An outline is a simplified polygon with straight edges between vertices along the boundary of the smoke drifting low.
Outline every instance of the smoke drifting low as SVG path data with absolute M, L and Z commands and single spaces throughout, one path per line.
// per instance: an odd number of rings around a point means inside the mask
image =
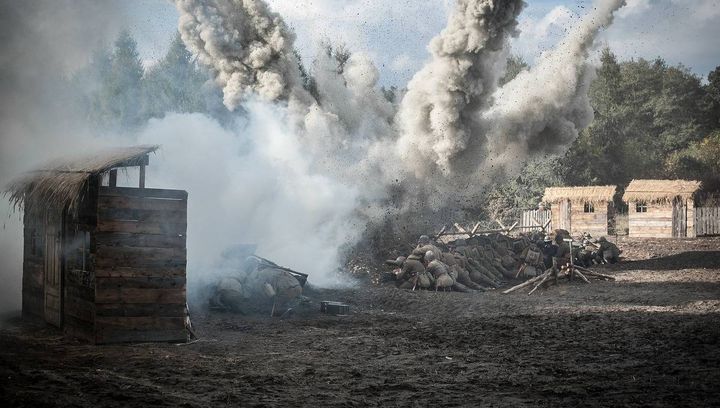
M 108 41 L 116 35 L 123 23 L 118 18 L 117 2 L 109 1 L 82 0 L 22 1 L 0 0 L 0 43 L 2 47 L 0 54 L 0 174 L 0 186 L 4 186 L 20 172 L 30 170 L 48 158 L 71 151 L 79 146 L 90 147 L 101 144 L 89 130 L 84 118 L 75 109 L 63 77 L 87 63 L 91 53 L 99 43 Z M 22 266 L 22 215 L 13 213 L 7 200 L 0 200 L 0 213 L 4 217 L 0 234 L 0 312 L 20 309 Z

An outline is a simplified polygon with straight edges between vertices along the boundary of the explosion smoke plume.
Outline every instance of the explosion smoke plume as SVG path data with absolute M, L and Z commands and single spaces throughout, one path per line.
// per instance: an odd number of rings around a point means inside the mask
M 542 55 L 537 65 L 498 90 L 498 79 L 504 74 L 509 38 L 517 34 L 517 19 L 525 4 L 523 0 L 459 0 L 447 26 L 430 44 L 431 59 L 412 79 L 397 112 L 379 93 L 376 86 L 378 74 L 370 59 L 361 54 L 354 54 L 343 70 L 338 70 L 335 62 L 321 53 L 314 64 L 319 98 L 312 101 L 300 85 L 298 68 L 292 54 L 294 38 L 280 17 L 259 0 L 177 0 L 182 37 L 201 61 L 215 70 L 218 82 L 224 85 L 226 104 L 232 109 L 253 91 L 268 101 L 287 100 L 292 120 L 305 142 L 300 148 L 314 163 L 312 170 L 332 175 L 345 183 L 364 186 L 381 184 L 384 188 L 372 188 L 371 201 L 381 197 L 389 184 L 402 184 L 406 200 L 425 201 L 438 208 L 450 203 L 472 200 L 479 189 L 495 178 L 516 172 L 525 159 L 535 154 L 561 151 L 593 117 L 586 91 L 594 71 L 585 61 L 598 30 L 611 22 L 613 13 L 624 4 L 623 0 L 600 1 L 558 48 Z
M 279 14 L 271 12 L 265 2 L 256 0 L 246 0 L 242 1 L 228 0 L 205 1 L 201 0 L 177 0 L 176 5 L 180 13 L 179 31 L 185 44 L 198 58 L 204 64 L 211 68 L 216 74 L 216 80 L 223 89 L 224 103 L 228 109 L 235 110 L 250 94 L 256 94 L 265 100 L 273 102 L 306 95 L 298 95 L 300 78 L 293 52 L 294 35 L 287 27 Z

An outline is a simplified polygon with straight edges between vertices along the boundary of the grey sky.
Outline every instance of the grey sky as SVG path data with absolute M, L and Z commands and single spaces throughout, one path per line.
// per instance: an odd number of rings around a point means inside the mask
M 297 46 L 306 61 L 312 60 L 319 41 L 325 38 L 346 43 L 351 50 L 367 52 L 380 68 L 382 84 L 404 86 L 428 55 L 426 46 L 430 39 L 442 29 L 454 0 L 268 0 L 272 7 L 283 15 L 286 21 L 297 33 Z M 628 0 L 628 4 L 613 24 L 601 37 L 622 59 L 663 57 L 671 64 L 682 63 L 699 75 L 703 76 L 720 64 L 720 26 L 717 22 L 720 15 L 720 0 Z M 552 47 L 577 20 L 579 15 L 583 14 L 592 7 L 592 1 L 528 0 L 528 6 L 522 16 L 520 26 L 522 33 L 513 43 L 513 51 L 531 63 L 542 51 Z M 138 41 L 142 57 L 147 65 L 162 56 L 176 29 L 177 14 L 172 4 L 165 0 L 128 0 L 124 5 L 125 20 Z

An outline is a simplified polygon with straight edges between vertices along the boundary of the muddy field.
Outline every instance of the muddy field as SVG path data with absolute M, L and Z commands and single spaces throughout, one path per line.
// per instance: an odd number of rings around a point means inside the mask
M 474 294 L 399 291 L 391 288 L 364 288 L 310 293 L 313 299 L 343 300 L 352 305 L 352 315 L 337 318 L 306 311 L 285 319 L 199 312 L 193 318 L 201 341 L 186 345 L 160 344 L 92 346 L 63 339 L 56 330 L 28 325 L 15 318 L 5 321 L 0 332 L 0 394 L 4 406 L 112 406 L 123 407 L 148 406 L 431 406 L 720 406 L 720 238 L 670 241 L 619 241 L 627 260 L 622 264 L 601 268 L 618 278 L 615 282 L 570 283 L 526 295 L 526 290 L 503 296 L 498 292 Z

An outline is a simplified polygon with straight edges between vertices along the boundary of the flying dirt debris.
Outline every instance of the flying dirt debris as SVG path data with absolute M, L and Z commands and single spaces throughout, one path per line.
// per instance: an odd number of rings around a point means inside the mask
M 278 265 L 271 261 L 253 254 L 242 259 L 233 259 L 231 255 L 228 260 L 232 266 L 226 266 L 223 273 L 211 290 L 212 295 L 209 300 L 211 309 L 218 310 L 225 310 L 244 314 L 254 312 L 266 312 L 269 308 L 271 316 L 282 316 L 291 312 L 296 304 L 301 300 L 302 294 L 308 275 Z
M 558 284 L 560 280 L 577 279 L 590 284 L 590 279 L 614 280 L 614 277 L 588 269 L 591 265 L 617 262 L 621 252 L 616 245 L 601 237 L 593 242 L 590 234 L 585 234 L 579 239 L 572 239 L 568 231 L 559 229 L 547 234 L 542 232 L 522 233 L 513 237 L 507 233 L 493 232 L 486 235 L 475 235 L 477 228 L 467 231 L 461 228 L 467 238 L 454 238 L 458 233 L 445 233 L 444 227 L 434 240 L 427 235 L 421 236 L 414 250 L 408 255 L 384 262 L 396 268 L 392 272 L 384 273 L 382 282 L 393 282 L 399 289 L 444 291 L 451 290 L 462 292 L 480 292 L 506 287 L 512 280 L 523 279 L 527 280 L 504 291 L 504 294 L 535 284 L 530 293 L 545 285 Z

